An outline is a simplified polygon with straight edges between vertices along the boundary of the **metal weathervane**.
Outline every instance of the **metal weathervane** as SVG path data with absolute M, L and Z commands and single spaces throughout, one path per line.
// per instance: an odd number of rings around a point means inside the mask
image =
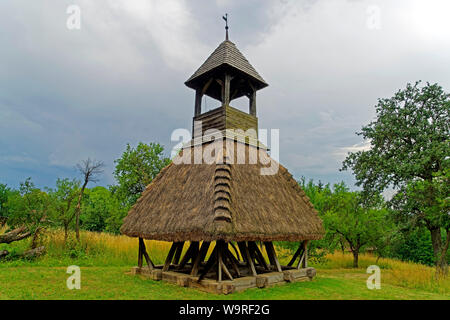
M 225 29 L 226 31 L 226 40 L 229 40 L 228 33 L 228 14 L 226 14 L 222 17 L 223 19 L 226 23 Z

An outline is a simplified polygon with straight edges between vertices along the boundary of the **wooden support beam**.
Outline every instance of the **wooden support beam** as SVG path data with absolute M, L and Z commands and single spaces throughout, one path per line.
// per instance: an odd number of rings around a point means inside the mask
M 238 250 L 233 242 L 228 243 L 230 244 L 234 251 L 235 251 L 237 260 L 240 261 L 241 259 L 241 257 Z M 231 254 L 231 251 L 230 252 Z
M 265 246 L 267 254 L 269 261 L 271 267 L 272 265 L 275 269 L 276 263 L 270 250 L 271 249 L 266 246 Z
M 177 246 L 177 242 L 174 242 L 171 247 L 169 251 L 168 255 L 165 261 L 162 271 L 168 271 L 171 263 Z
M 247 257 L 245 253 L 245 242 L 238 242 L 238 246 L 242 257 L 243 262 L 247 264 Z
M 222 240 L 218 240 L 220 241 L 216 241 L 216 245 L 218 258 L 217 260 L 218 274 L 218 281 L 221 282 L 223 277 L 222 276 L 222 270 L 225 274 L 230 280 L 234 280 L 226 265 L 226 254 L 225 250 L 229 250 L 227 248 L 228 245 Z
M 272 242 L 264 242 L 266 249 L 267 252 L 272 264 L 276 269 L 278 272 L 282 272 L 281 266 L 277 258 L 275 249 Z
M 306 239 L 304 242 L 304 254 L 305 256 L 303 266 L 305 268 L 309 267 L 308 266 L 308 242 Z
M 250 254 L 247 243 L 242 241 L 240 247 L 242 247 L 241 252 L 245 257 L 250 273 L 254 276 L 256 276 L 257 275 L 255 266 L 253 262 L 253 260 Z M 239 243 L 238 244 L 239 246 Z
M 222 281 L 222 267 L 223 263 L 222 258 L 222 244 L 220 241 L 216 241 L 217 255 L 218 256 L 217 263 L 217 281 L 220 282 Z
M 224 82 L 220 79 L 215 79 L 215 80 L 221 87 L 221 101 L 223 104 L 224 98 Z
M 200 115 L 201 113 L 201 103 L 203 94 L 201 89 L 197 89 L 196 91 L 195 100 L 195 104 L 194 115 L 195 117 Z
M 288 264 L 288 266 L 292 266 L 292 265 L 300 254 L 301 252 L 302 254 L 303 246 L 303 242 L 301 242 L 298 248 L 294 254 L 292 258 Z
M 249 246 L 252 250 L 254 253 L 256 259 L 261 266 L 263 266 L 265 270 L 269 270 L 269 268 L 261 252 L 255 242 L 249 242 Z
M 200 115 L 202 112 L 202 98 L 205 93 L 209 87 L 213 80 L 213 77 L 206 82 L 202 88 L 200 88 L 196 89 L 195 104 L 195 108 L 194 115 L 195 117 Z
M 141 245 L 142 238 L 139 238 L 138 247 L 138 267 L 141 268 L 142 268 L 143 261 L 142 244 Z
M 224 259 L 222 259 L 222 261 L 220 263 L 224 273 L 225 273 L 230 280 L 233 280 L 233 278 L 224 261 Z
M 304 263 L 303 264 L 305 257 L 305 253 L 306 252 L 302 251 L 302 254 L 297 265 L 297 269 L 301 269 L 303 267 Z
M 249 98 L 249 114 L 253 116 L 256 116 L 256 89 L 255 91 L 254 89 Z
M 210 242 L 203 242 L 198 255 L 197 256 L 193 264 L 190 275 L 193 276 L 197 276 L 198 272 L 199 266 L 203 261 L 206 255 L 210 245 Z
M 249 114 L 255 116 L 256 116 L 256 89 L 250 80 L 248 80 L 248 83 L 251 89 L 251 91 L 248 96 L 249 98 Z
M 302 242 L 300 246 L 302 250 L 302 255 L 297 265 L 297 269 L 306 268 L 307 268 L 308 250 L 308 246 L 307 248 L 308 241 L 306 240 Z
M 254 250 L 254 246 L 253 248 L 250 243 L 252 242 L 248 241 L 247 244 L 248 250 L 250 254 L 250 256 L 255 265 L 255 266 L 259 265 L 259 263 L 256 258 Z
M 226 259 L 227 257 L 229 261 L 232 266 L 233 269 L 236 274 L 237 277 L 240 277 L 239 264 L 239 262 L 234 256 L 228 248 L 228 246 L 226 246 L 225 249 L 225 253 Z
M 205 84 L 203 88 L 202 89 L 202 95 L 205 94 L 210 85 L 213 81 L 215 79 L 211 78 L 205 83 Z
M 217 250 L 217 246 L 216 246 L 210 256 L 204 268 L 199 277 L 198 282 L 200 282 L 206 275 L 211 268 L 216 264 L 217 260 L 217 256 L 216 254 Z
M 150 258 L 146 250 L 145 243 L 143 239 L 141 238 L 139 238 L 140 245 L 141 247 L 142 253 L 145 259 L 150 270 L 153 270 L 154 268 L 154 264 Z
M 189 260 L 195 261 L 199 248 L 199 242 L 197 241 L 192 241 L 188 249 L 182 259 L 180 263 L 178 268 L 181 269 L 184 267 Z
M 228 106 L 230 102 L 230 89 L 231 77 L 229 74 L 225 74 L 224 84 L 223 91 L 223 105 Z
M 174 264 L 178 264 L 181 256 L 184 245 L 185 242 L 183 240 L 182 242 L 178 242 L 178 245 L 176 249 L 175 255 L 173 261 Z

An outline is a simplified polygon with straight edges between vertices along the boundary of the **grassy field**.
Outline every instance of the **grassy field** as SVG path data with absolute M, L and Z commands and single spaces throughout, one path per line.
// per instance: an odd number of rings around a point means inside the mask
M 252 289 L 230 295 L 215 295 L 158 281 L 152 281 L 140 276 L 133 276 L 129 273 L 132 266 L 136 265 L 137 241 L 123 236 L 116 236 L 100 233 L 83 232 L 81 245 L 71 240 L 64 249 L 62 234 L 58 231 L 53 231 L 46 234 L 42 240 L 47 249 L 47 255 L 32 261 L 13 259 L 0 263 L 0 299 L 450 299 L 450 279 L 437 281 L 434 276 L 434 271 L 431 267 L 388 259 L 380 259 L 377 263 L 375 257 L 368 255 L 361 255 L 359 269 L 351 269 L 352 259 L 349 254 L 336 254 L 328 255 L 325 262 L 311 264 L 317 269 L 317 276 L 313 281 L 288 284 L 262 289 Z M 369 290 L 366 286 L 366 267 L 375 263 L 381 268 L 381 290 Z M 68 290 L 66 286 L 67 273 L 66 268 L 70 265 L 77 265 L 81 267 L 81 290 Z M 155 241 L 147 242 L 150 254 L 156 263 L 161 263 L 169 247 L 169 243 Z M 28 244 L 24 241 L 6 247 L 14 254 L 24 250 Z M 285 263 L 291 254 L 287 249 L 277 248 L 281 262 Z M 4 244 L 0 249 L 6 249 Z

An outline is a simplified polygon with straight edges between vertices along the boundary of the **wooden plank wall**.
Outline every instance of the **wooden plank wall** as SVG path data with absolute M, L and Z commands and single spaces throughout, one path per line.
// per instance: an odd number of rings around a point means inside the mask
M 200 131 L 195 126 L 195 121 L 202 121 L 202 129 L 201 134 L 204 134 L 205 131 L 211 129 L 216 129 L 220 131 L 227 129 L 240 129 L 246 131 L 249 129 L 254 129 L 257 133 L 258 125 L 258 119 L 254 116 L 229 106 L 221 107 L 209 111 L 193 118 L 194 121 L 193 126 L 194 137 L 198 137 L 200 135 Z

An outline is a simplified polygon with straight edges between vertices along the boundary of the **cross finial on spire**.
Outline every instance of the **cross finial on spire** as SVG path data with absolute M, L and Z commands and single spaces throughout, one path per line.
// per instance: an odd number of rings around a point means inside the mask
M 228 33 L 228 14 L 226 13 L 222 18 L 225 20 L 226 24 L 225 28 L 226 32 L 226 40 L 229 40 Z

